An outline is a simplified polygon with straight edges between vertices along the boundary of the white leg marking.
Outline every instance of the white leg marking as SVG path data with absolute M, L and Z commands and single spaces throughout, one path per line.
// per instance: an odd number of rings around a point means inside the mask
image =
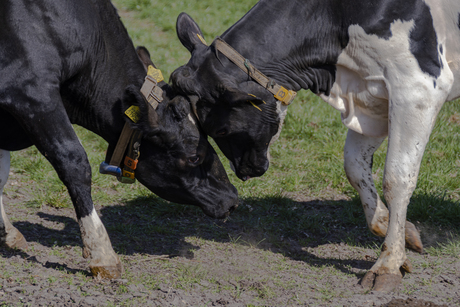
M 4 186 L 6 185 L 8 179 L 10 167 L 10 152 L 5 150 L 0 150 L 0 237 L 2 241 L 6 240 L 7 229 L 12 226 L 5 212 L 2 198 Z
M 2 197 L 3 193 L 4 186 L 6 185 L 8 179 L 10 167 L 10 152 L 5 150 L 0 150 L 0 242 L 11 248 L 19 248 L 23 249 L 27 248 L 27 243 L 24 238 L 22 234 L 12 225 L 5 211 Z
M 80 219 L 79 223 L 81 231 L 84 246 L 83 249 L 83 257 L 92 259 L 90 266 L 97 266 L 112 265 L 119 262 L 118 258 L 114 252 L 106 230 L 95 209 L 93 208 L 91 214 Z

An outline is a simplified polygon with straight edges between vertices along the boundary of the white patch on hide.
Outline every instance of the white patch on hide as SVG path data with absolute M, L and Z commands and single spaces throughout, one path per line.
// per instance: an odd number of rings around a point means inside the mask
M 286 117 L 288 106 L 287 106 L 280 101 L 276 99 L 277 107 L 277 113 L 279 117 L 280 121 L 279 122 L 278 129 L 277 133 L 273 136 L 268 145 L 267 154 L 267 158 L 270 162 L 270 152 L 269 154 L 270 147 L 279 137 L 281 132 L 285 117 Z
M 328 97 L 321 93 L 320 97 L 342 113 L 342 121 L 344 125 L 356 132 L 369 136 L 382 137 L 388 135 L 388 115 L 389 101 L 392 89 L 403 90 L 409 96 L 421 91 L 414 85 L 427 84 L 426 80 L 430 78 L 434 80 L 431 76 L 422 72 L 416 59 L 410 50 L 410 41 L 409 36 L 414 25 L 413 21 L 404 22 L 398 19 L 391 26 L 392 36 L 387 40 L 374 35 L 367 34 L 362 27 L 355 25 L 350 26 L 348 30 L 350 38 L 349 44 L 338 57 L 336 80 Z M 437 80 L 440 87 L 444 85 Z
M 196 122 L 193 115 L 191 114 L 193 113 L 189 113 L 188 116 L 189 121 L 194 125 L 196 125 Z

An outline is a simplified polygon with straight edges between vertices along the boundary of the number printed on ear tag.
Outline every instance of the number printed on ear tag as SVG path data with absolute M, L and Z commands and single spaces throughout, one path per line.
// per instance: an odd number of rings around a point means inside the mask
M 287 105 L 291 104 L 296 95 L 296 92 L 291 90 L 289 90 L 283 87 L 280 87 L 279 91 L 274 96 L 276 99 L 282 102 L 283 102 L 283 104 Z

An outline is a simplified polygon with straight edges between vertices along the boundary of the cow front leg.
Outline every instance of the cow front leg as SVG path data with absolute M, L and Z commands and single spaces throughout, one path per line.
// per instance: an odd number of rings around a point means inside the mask
M 85 152 L 77 138 L 73 142 L 67 141 L 68 144 L 72 143 L 72 148 L 64 148 L 62 142 L 57 143 L 59 146 L 52 145 L 53 151 L 44 148 L 43 144 L 37 147 L 49 160 L 57 172 L 60 178 L 67 187 L 75 209 L 78 222 L 80 227 L 83 245 L 83 257 L 91 259 L 89 266 L 92 274 L 104 278 L 112 279 L 121 277 L 122 271 L 122 265 L 112 246 L 107 232 L 102 222 L 96 212 L 91 197 L 91 168 Z M 73 130 L 68 133 L 75 134 Z
M 91 259 L 90 266 L 91 273 L 95 276 L 99 276 L 103 278 L 120 278 L 123 270 L 122 265 L 118 257 L 113 250 L 111 243 L 106 230 L 102 222 L 93 207 L 93 209 L 89 215 L 79 218 L 79 223 L 82 236 L 82 240 L 84 245 L 83 250 L 83 257 Z
M 372 176 L 372 170 L 373 156 L 386 137 L 378 138 L 365 136 L 349 129 L 344 149 L 344 166 L 347 177 L 350 183 L 359 193 L 368 226 L 371 232 L 376 235 L 381 237 L 385 237 L 388 228 L 389 216 L 389 211 L 381 200 L 376 189 Z M 405 234 L 406 247 L 419 253 L 423 253 L 423 246 L 420 238 L 420 234 L 412 223 L 406 221 Z
M 385 199 L 388 205 L 389 213 L 389 221 L 387 233 L 378 259 L 367 274 L 363 277 L 361 284 L 365 287 L 373 288 L 374 290 L 387 292 L 392 291 L 399 285 L 405 272 L 410 272 L 411 268 L 407 263 L 407 258 L 404 245 L 407 207 L 417 182 L 421 161 L 438 113 L 445 99 L 445 94 L 433 92 L 414 91 L 409 94 L 403 91 L 404 95 L 399 97 L 395 94 L 389 105 L 389 138 L 383 183 L 383 190 Z M 417 89 L 424 88 L 418 85 L 413 87 Z
M 4 245 L 10 248 L 27 249 L 27 243 L 22 233 L 17 230 L 11 223 L 8 218 L 4 209 L 3 198 L 2 200 L 4 186 L 5 186 L 8 179 L 10 167 L 10 152 L 5 150 L 0 150 L 0 242 Z

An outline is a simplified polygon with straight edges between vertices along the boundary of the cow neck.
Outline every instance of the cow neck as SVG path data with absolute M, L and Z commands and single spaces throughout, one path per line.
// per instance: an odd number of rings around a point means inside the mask
M 123 128 L 124 119 L 118 111 L 121 107 L 123 94 L 126 87 L 131 84 L 141 87 L 145 74 L 145 68 L 136 53 L 134 45 L 115 8 L 109 0 L 89 0 L 97 16 L 93 34 L 89 36 L 90 42 L 85 47 L 84 53 L 87 57 L 78 65 L 71 65 L 63 83 L 61 92 L 71 121 L 99 135 L 113 147 L 117 141 L 117 137 Z M 79 104 L 75 103 L 77 96 Z
M 289 89 L 297 91 L 304 89 L 310 89 L 314 94 L 329 93 L 335 78 L 336 65 L 338 57 L 347 43 L 347 29 L 342 26 L 347 21 L 340 15 L 342 4 L 334 0 L 260 0 L 254 7 L 237 22 L 224 32 L 221 37 L 244 56 L 248 57 L 256 66 L 268 76 L 272 77 Z
M 109 163 L 103 161 L 100 166 L 100 173 L 114 175 L 121 183 L 135 183 L 135 170 L 137 166 L 142 136 L 142 132 L 131 128 L 130 124 L 126 121 L 115 148 Z M 148 69 L 147 75 L 141 88 L 141 92 L 151 107 L 156 110 L 158 106 L 163 100 L 163 91 L 158 84 L 164 80 L 161 71 L 150 65 Z M 138 106 L 132 106 L 125 111 L 125 114 L 132 122 L 137 123 L 140 117 L 140 111 Z
M 280 101 L 285 105 L 290 105 L 295 97 L 297 93 L 293 90 L 289 90 L 280 85 L 276 83 L 273 79 L 269 78 L 257 69 L 249 60 L 245 58 L 233 48 L 222 39 L 218 36 L 213 43 L 216 49 L 224 55 L 231 61 L 258 83 L 274 95 L 275 98 Z

